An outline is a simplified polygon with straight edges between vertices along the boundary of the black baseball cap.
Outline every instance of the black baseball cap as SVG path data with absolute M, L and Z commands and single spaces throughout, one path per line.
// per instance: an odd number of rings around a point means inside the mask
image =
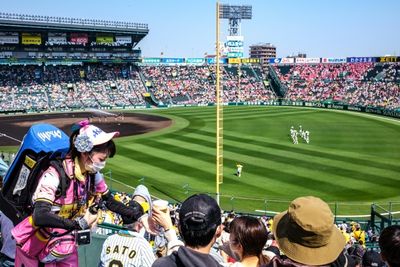
M 186 199 L 182 204 L 179 213 L 180 226 L 182 229 L 196 231 L 201 231 L 221 224 L 221 210 L 219 206 L 215 200 L 211 197 L 205 194 L 195 194 Z
M 385 262 L 382 260 L 380 254 L 376 251 L 370 250 L 364 253 L 362 260 L 362 266 L 369 267 L 381 267 L 385 266 Z

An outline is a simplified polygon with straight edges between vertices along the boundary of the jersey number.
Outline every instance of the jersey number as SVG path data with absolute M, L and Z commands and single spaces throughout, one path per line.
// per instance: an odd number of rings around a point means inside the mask
M 108 267 L 123 267 L 123 265 L 121 261 L 117 260 L 113 260 L 109 263 Z

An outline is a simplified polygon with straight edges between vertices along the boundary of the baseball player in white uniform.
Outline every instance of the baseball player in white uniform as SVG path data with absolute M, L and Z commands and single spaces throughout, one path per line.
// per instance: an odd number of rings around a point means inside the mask
M 308 135 L 310 135 L 309 131 L 305 131 L 304 134 L 304 140 L 305 140 L 308 145 L 310 141 L 310 136 Z

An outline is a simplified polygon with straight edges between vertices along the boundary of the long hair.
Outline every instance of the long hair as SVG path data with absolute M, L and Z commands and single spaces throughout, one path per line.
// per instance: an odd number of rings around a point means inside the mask
M 243 249 L 242 259 L 249 256 L 257 256 L 259 259 L 259 266 L 268 263 L 268 258 L 264 257 L 262 253 L 263 248 L 266 243 L 267 239 L 267 231 L 265 225 L 261 221 L 256 218 L 248 216 L 242 216 L 236 218 L 231 222 L 230 227 L 230 233 L 231 237 L 230 240 L 232 245 L 235 246 L 241 245 Z

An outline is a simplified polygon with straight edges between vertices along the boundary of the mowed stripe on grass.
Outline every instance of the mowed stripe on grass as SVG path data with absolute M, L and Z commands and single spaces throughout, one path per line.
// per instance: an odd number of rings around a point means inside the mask
M 221 186 L 221 192 L 225 197 L 221 198 L 223 209 L 233 208 L 244 211 L 252 211 L 265 208 L 265 200 L 278 199 L 283 200 L 284 204 L 266 207 L 283 209 L 287 202 L 298 196 L 305 195 L 316 195 L 327 201 L 366 202 L 377 202 L 390 199 L 394 201 L 399 200 L 396 188 L 400 187 L 399 144 L 400 124 L 367 117 L 353 116 L 352 112 L 340 113 L 317 109 L 286 107 L 275 107 L 240 106 L 236 107 L 224 107 L 224 182 Z M 145 177 L 145 183 L 155 191 L 159 190 L 165 198 L 165 191 L 175 200 L 183 200 L 189 194 L 195 192 L 215 192 L 215 107 L 203 107 L 201 108 L 175 108 L 145 112 L 174 118 L 176 123 L 163 134 L 153 134 L 117 139 L 118 152 L 115 160 L 111 160 L 109 166 L 113 171 L 113 177 L 131 185 L 136 186 L 140 177 Z M 291 143 L 288 134 L 291 125 L 297 128 L 301 125 L 311 133 L 311 143 L 295 145 Z M 244 165 L 242 178 L 234 176 L 235 165 L 238 161 Z M 353 212 L 350 207 L 343 212 Z

